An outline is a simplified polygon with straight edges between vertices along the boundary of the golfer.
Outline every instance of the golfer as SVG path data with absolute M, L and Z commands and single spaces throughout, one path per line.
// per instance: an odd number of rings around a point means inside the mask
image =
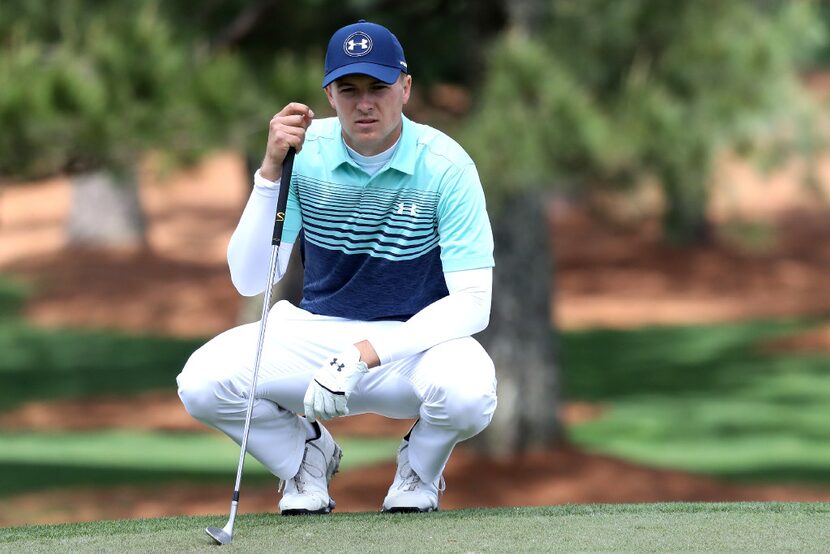
M 322 86 L 337 117 L 318 119 L 308 106 L 293 101 L 271 119 L 265 155 L 252 192 L 227 249 L 232 282 L 243 296 L 261 294 L 268 280 L 271 236 L 279 188 L 290 187 L 276 278 L 283 276 L 292 248 L 300 248 L 304 267 L 303 300 L 296 306 L 281 300 L 270 310 L 248 438 L 248 451 L 281 480 L 282 496 L 278 506 L 282 514 L 329 513 L 334 506 L 327 484 L 338 468 L 342 451 L 321 422 L 342 416 L 374 412 L 390 418 L 418 418 L 398 448 L 396 472 L 381 509 L 390 512 L 426 512 L 438 509 L 444 468 L 455 445 L 485 429 L 496 409 L 496 383 L 493 362 L 472 335 L 487 327 L 491 305 L 493 241 L 482 189 L 473 161 L 458 144 L 440 131 L 409 120 L 401 113 L 410 96 L 412 81 L 399 40 L 384 26 L 362 21 L 337 30 L 328 43 Z M 258 334 L 256 322 L 227 330 L 194 352 L 177 379 L 181 401 L 192 416 L 241 443 Z M 290 146 L 298 150 L 290 183 L 279 182 L 283 161 Z

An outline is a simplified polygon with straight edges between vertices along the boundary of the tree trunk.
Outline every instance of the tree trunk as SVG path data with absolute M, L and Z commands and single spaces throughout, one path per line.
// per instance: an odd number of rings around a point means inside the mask
M 706 204 L 708 199 L 703 191 L 684 189 L 681 185 L 671 187 L 665 187 L 666 193 L 667 207 L 663 219 L 664 236 L 667 242 L 677 245 L 703 245 L 709 243 L 712 238 L 712 229 L 706 214 Z
M 706 244 L 712 240 L 712 229 L 706 213 L 709 198 L 706 183 L 710 174 L 711 158 L 704 150 L 692 154 L 687 164 L 665 164 L 659 173 L 666 200 L 666 210 L 663 217 L 664 238 L 670 243 L 682 245 L 697 244 Z
M 135 176 L 132 172 L 117 176 L 113 172 L 99 171 L 77 174 L 70 177 L 71 189 L 71 201 L 70 212 L 66 230 L 68 243 L 73 246 L 105 247 L 109 248 L 140 247 L 146 245 L 144 217 L 138 193 L 138 188 Z
M 549 240 L 550 231 L 546 214 L 544 193 L 526 192 L 508 202 L 503 208 L 494 225 L 496 267 L 494 273 L 492 314 L 489 326 L 479 337 L 495 364 L 499 383 L 498 389 L 499 403 L 492 423 L 476 443 L 492 455 L 504 455 L 553 444 L 561 438 L 563 430 L 559 419 L 560 383 L 557 359 L 557 338 L 551 323 L 552 246 Z

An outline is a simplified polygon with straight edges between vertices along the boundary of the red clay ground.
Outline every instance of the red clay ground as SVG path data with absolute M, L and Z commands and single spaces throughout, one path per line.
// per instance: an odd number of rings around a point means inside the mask
M 44 325 L 110 326 L 132 331 L 192 336 L 210 335 L 237 323 L 241 301 L 230 284 L 224 262 L 224 249 L 246 195 L 242 165 L 234 156 L 223 156 L 160 187 L 144 179 L 141 195 L 149 218 L 149 247 L 140 251 L 112 253 L 64 249 L 63 229 L 69 202 L 68 185 L 62 180 L 5 188 L 0 199 L 0 271 L 17 274 L 40 285 L 26 309 L 27 318 Z M 654 323 L 707 322 L 759 317 L 830 313 L 830 219 L 825 212 L 786 199 L 787 186 L 774 181 L 766 188 L 768 203 L 744 202 L 740 204 L 778 232 L 753 256 L 723 242 L 706 247 L 678 249 L 662 245 L 650 227 L 603 223 L 571 205 L 555 204 L 553 241 L 557 260 L 557 305 L 553 315 L 561 327 L 576 328 L 600 325 L 623 327 Z M 501 461 L 481 459 L 471 451 L 458 449 L 446 472 L 448 487 L 442 507 L 529 505 L 593 502 L 634 502 L 700 500 L 830 500 L 830 491 L 791 487 L 739 487 L 688 474 L 642 467 L 564 447 Z M 227 487 L 166 487 L 162 490 L 127 487 L 35 493 L 0 500 L 0 525 L 182 514 L 225 513 L 231 477 Z M 30 404 L 0 417 L 0 429 L 98 429 L 105 420 L 116 426 L 179 430 L 199 430 L 183 411 L 172 391 L 145 395 L 130 401 L 108 398 L 70 402 Z M 332 483 L 340 511 L 377 509 L 394 471 L 392 465 L 341 473 Z M 374 433 L 401 435 L 409 424 L 368 418 L 349 418 L 331 426 L 335 435 Z M 774 347 L 830 350 L 830 326 Z M 277 499 L 273 490 L 244 490 L 246 511 L 272 510 Z M 566 421 L 595 416 L 602 407 L 575 405 L 566 407 Z M 723 216 L 727 203 L 716 203 L 716 215 Z

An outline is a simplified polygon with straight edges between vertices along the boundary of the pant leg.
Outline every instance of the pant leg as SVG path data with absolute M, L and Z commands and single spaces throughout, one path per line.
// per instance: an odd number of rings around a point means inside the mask
M 495 409 L 495 374 L 492 362 L 482 347 L 471 337 L 441 343 L 424 353 L 388 365 L 365 376 L 349 400 L 350 414 L 371 412 L 394 418 L 421 418 L 410 436 L 410 460 L 415 471 L 426 481 L 434 480 L 441 472 L 455 444 L 478 433 L 488 425 Z M 274 305 L 269 316 L 248 442 L 248 451 L 279 478 L 288 479 L 295 475 L 301 462 L 305 438 L 305 430 L 297 415 L 303 411 L 303 397 L 313 374 L 329 356 L 379 330 L 391 330 L 401 322 L 360 322 L 314 315 L 283 301 Z M 181 399 L 190 414 L 241 443 L 259 328 L 259 323 L 237 327 L 219 335 L 194 353 L 177 379 Z
M 231 437 L 237 444 L 241 444 L 253 369 L 253 361 L 258 335 L 258 323 L 237 327 L 219 335 L 194 352 L 177 378 L 180 399 L 191 416 Z M 296 414 L 290 412 L 267 400 L 255 399 L 253 407 L 247 446 L 247 450 L 273 473 L 284 480 L 292 477 L 298 470 L 305 438 L 305 431 Z
M 485 429 L 492 419 L 497 404 L 495 371 L 492 361 L 480 344 L 472 338 L 467 337 L 439 344 L 422 354 L 417 361 L 412 376 L 412 381 L 422 401 L 419 412 L 420 419 L 411 432 L 409 440 L 409 459 L 412 467 L 422 480 L 432 483 L 442 472 L 456 443 L 470 438 Z
M 385 365 L 363 377 L 348 403 L 351 414 L 371 412 L 394 418 L 420 418 L 410 436 L 409 456 L 412 467 L 425 482 L 432 482 L 441 474 L 453 448 L 457 443 L 473 436 L 483 430 L 490 422 L 496 407 L 496 382 L 494 366 L 489 356 L 475 339 L 466 337 L 439 344 L 423 353 Z
M 287 480 L 295 475 L 301 463 L 306 435 L 304 426 L 296 414 L 304 412 L 303 399 L 312 376 L 327 358 L 369 335 L 370 331 L 396 326 L 401 322 L 361 322 L 312 314 L 281 300 L 270 310 L 266 331 L 248 440 L 248 451 L 276 476 Z M 234 328 L 219 335 L 194 352 L 177 378 L 180 397 L 189 413 L 204 423 L 225 433 L 235 441 L 241 444 L 259 332 L 259 322 Z M 384 401 L 378 402 L 383 409 L 380 413 L 400 411 L 400 387 L 393 389 L 384 389 Z M 393 417 L 414 417 L 420 403 L 408 384 L 404 389 L 405 413 Z
M 314 332 L 314 322 L 309 318 L 298 322 L 308 313 L 280 301 L 269 313 L 247 445 L 247 450 L 276 476 L 287 480 L 295 475 L 301 462 L 306 434 L 305 429 L 295 412 L 302 411 L 302 399 L 311 376 L 336 344 L 328 347 L 321 345 L 331 338 L 325 333 Z M 241 445 L 259 331 L 259 322 L 234 328 L 219 335 L 194 352 L 177 378 L 180 398 L 190 414 L 207 425 L 223 432 Z M 279 382 L 287 407 L 263 395 L 261 389 Z

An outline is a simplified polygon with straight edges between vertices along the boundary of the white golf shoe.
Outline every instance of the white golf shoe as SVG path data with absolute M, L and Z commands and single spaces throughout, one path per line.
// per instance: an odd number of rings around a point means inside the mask
M 279 503 L 279 507 L 281 515 L 316 514 L 326 514 L 335 508 L 335 503 L 330 497 L 328 491 L 328 483 L 339 468 L 342 451 L 331 435 L 323 426 L 319 425 L 320 434 L 318 438 L 306 441 L 303 459 L 297 474 L 292 478 L 282 482 L 283 496 Z
M 383 502 L 382 512 L 430 512 L 438 510 L 438 493 L 444 490 L 443 477 L 439 477 L 432 483 L 425 483 L 411 467 L 408 454 L 409 442 L 404 439 L 399 448 L 397 458 L 397 469 L 395 478 Z

